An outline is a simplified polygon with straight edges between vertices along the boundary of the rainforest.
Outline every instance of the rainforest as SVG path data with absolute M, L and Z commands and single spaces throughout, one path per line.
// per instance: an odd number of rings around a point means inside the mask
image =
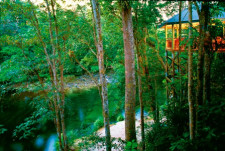
M 128 0 L 0 0 L 0 151 L 156 151 L 222 151 L 225 147 L 225 26 L 225 2 L 219 1 L 178 1 Z

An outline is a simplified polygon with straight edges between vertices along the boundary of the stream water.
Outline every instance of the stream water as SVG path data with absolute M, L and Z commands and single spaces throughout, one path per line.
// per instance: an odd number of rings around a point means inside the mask
M 30 116 L 34 110 L 29 104 L 29 98 L 34 94 L 28 93 L 23 93 L 22 96 L 16 96 L 8 95 L 1 99 L 1 104 L 0 125 L 4 125 L 2 126 L 8 130 L 2 134 L 0 132 L 0 151 L 25 151 L 23 150 L 30 151 L 56 151 L 55 143 L 57 139 L 55 132 L 55 128 L 53 122 L 49 121 L 44 125 L 34 132 L 34 135 L 25 139 L 20 140 L 18 137 L 12 137 L 14 129 L 24 121 L 24 119 Z M 98 89 L 91 89 L 89 90 L 81 91 L 77 91 L 74 93 L 67 95 L 66 112 L 66 125 L 68 131 L 79 130 L 84 123 L 93 123 L 96 119 L 102 115 L 101 106 L 101 102 L 99 96 Z
M 33 113 L 34 109 L 30 106 L 30 102 L 34 94 L 27 92 L 22 94 L 18 96 L 12 96 L 13 92 L 12 92 L 0 99 L 0 133 L 0 151 L 54 151 L 56 150 L 55 143 L 57 139 L 55 132 L 55 127 L 52 121 L 49 121 L 43 125 L 37 125 L 38 129 L 34 131 L 33 136 L 20 140 L 18 137 L 20 136 L 13 137 L 14 128 L 24 122 L 24 119 L 28 117 Z M 92 127 L 95 120 L 102 116 L 102 112 L 101 103 L 98 91 L 96 88 L 93 88 L 88 90 L 82 90 L 71 93 L 66 95 L 66 102 L 65 117 L 67 133 L 74 135 L 73 132 L 80 133 L 79 135 L 89 135 L 81 130 L 86 128 Z M 160 105 L 164 104 L 165 88 L 160 84 L 157 90 L 157 95 L 156 99 L 161 100 Z M 1 125 L 8 130 L 1 135 Z M 136 119 L 139 119 L 140 115 L 139 110 L 137 110 Z M 121 114 L 124 115 L 124 110 Z M 112 104 L 109 106 L 113 106 Z M 147 115 L 147 113 L 144 114 Z

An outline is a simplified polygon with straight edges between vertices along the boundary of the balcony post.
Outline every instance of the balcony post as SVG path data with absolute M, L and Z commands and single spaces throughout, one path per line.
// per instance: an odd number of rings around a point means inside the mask
M 174 81 L 175 73 L 175 31 L 174 24 L 172 24 L 172 81 Z M 175 96 L 175 89 L 173 84 L 172 86 L 172 94 L 174 98 Z
M 167 25 L 165 25 L 165 36 L 166 40 L 165 49 L 165 55 L 166 63 L 165 61 L 166 65 L 166 69 L 165 73 L 166 81 L 166 90 L 167 102 L 169 105 L 168 98 L 169 100 L 168 86 L 168 80 L 167 82 L 168 74 L 168 58 L 167 43 Z
M 175 35 L 174 28 L 174 24 L 172 24 L 172 52 L 174 49 L 174 36 L 175 38 L 174 33 Z
M 167 50 L 167 25 L 165 25 L 165 34 L 166 42 L 165 46 L 166 48 L 165 49 Z
M 175 45 L 174 41 L 175 43 L 175 39 L 174 36 L 175 38 L 174 33 L 175 33 L 174 30 L 174 23 L 172 26 L 172 76 L 174 79 L 175 73 L 175 66 L 174 68 L 175 62 L 174 63 L 175 59 L 175 55 L 174 51 L 176 50 L 174 50 L 175 48 L 174 44 Z

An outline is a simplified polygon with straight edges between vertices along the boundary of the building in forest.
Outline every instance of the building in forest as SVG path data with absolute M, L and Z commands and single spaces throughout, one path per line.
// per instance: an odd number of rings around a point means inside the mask
M 179 33 L 179 14 L 177 14 L 172 17 L 160 25 L 159 24 L 159 28 L 163 28 L 165 29 L 166 45 L 166 51 L 179 51 L 179 43 L 180 45 L 179 38 L 179 34 L 181 34 L 181 41 L 185 41 L 185 29 L 188 29 L 188 15 L 189 13 L 187 8 L 185 8 L 181 13 L 181 19 L 182 33 Z M 219 24 L 218 20 L 220 20 L 224 25 L 225 21 L 225 12 L 221 12 L 216 15 L 217 16 L 210 18 L 212 19 L 212 23 L 213 24 L 209 25 L 209 30 L 211 35 L 214 39 L 212 41 L 213 50 L 215 51 L 216 49 L 216 42 L 218 45 L 218 47 L 217 51 L 220 52 L 225 52 L 225 28 L 222 24 L 218 25 Z M 194 29 L 198 30 L 199 22 L 199 18 L 196 7 L 193 4 L 192 15 L 192 25 Z M 181 51 L 185 51 L 185 42 L 181 43 Z M 197 51 L 197 45 L 194 44 L 193 49 Z
M 166 41 L 165 45 L 166 67 L 166 76 L 167 82 L 172 82 L 176 76 L 176 73 L 182 74 L 182 73 L 186 74 L 185 70 L 187 66 L 186 63 L 182 64 L 181 56 L 182 56 L 184 52 L 187 52 L 188 46 L 188 33 L 189 25 L 188 20 L 189 12 L 187 7 L 181 11 L 181 15 L 177 14 L 173 16 L 169 19 L 157 27 L 165 29 L 165 37 Z M 225 12 L 220 12 L 214 10 L 215 16 L 211 17 L 210 22 L 208 25 L 208 35 L 205 35 L 205 39 L 204 41 L 209 47 L 210 51 L 220 53 L 225 53 Z M 199 35 L 199 17 L 197 8 L 193 4 L 192 9 L 192 24 L 193 32 L 192 51 L 198 51 L 199 38 L 198 33 Z M 172 84 L 169 91 L 167 87 L 167 97 L 172 98 L 175 94 Z M 179 30 L 179 22 L 181 22 L 181 30 Z M 201 6 L 197 7 L 201 10 Z M 180 21 L 179 17 L 181 17 Z

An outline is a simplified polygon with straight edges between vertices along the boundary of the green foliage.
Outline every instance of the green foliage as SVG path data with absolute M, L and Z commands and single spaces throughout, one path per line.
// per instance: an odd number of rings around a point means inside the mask
M 24 123 L 23 123 L 16 127 L 15 131 L 14 129 L 13 137 L 17 138 L 18 136 L 19 140 L 23 139 L 27 139 L 29 137 L 34 137 L 34 135 L 33 131 L 38 129 L 36 128 L 35 127 L 36 121 L 31 118 L 26 118 Z
M 192 150 L 196 150 L 194 146 L 192 144 L 189 138 L 190 137 L 185 137 L 187 138 L 180 138 L 180 139 L 176 141 L 171 143 L 171 145 L 170 150 L 174 151 L 175 150 L 185 151 Z M 188 136 L 190 135 L 185 135 Z
M 71 131 L 67 132 L 67 135 L 69 142 L 68 141 L 70 147 L 71 146 L 74 144 L 74 140 L 80 137 L 79 135 L 79 131 L 77 130 L 69 130 Z
M 206 104 L 206 105 L 201 107 L 199 111 L 201 121 L 199 121 L 199 134 L 197 137 L 196 145 L 198 148 L 199 149 L 206 149 L 204 148 L 211 150 L 220 150 L 224 148 L 224 144 L 221 142 L 223 142 L 225 138 L 225 134 L 223 126 L 225 122 L 224 118 L 225 118 L 224 110 L 225 108 L 224 98 L 221 98 L 217 100 L 211 100 L 213 101 Z M 205 146 L 201 145 L 199 144 L 206 144 Z
M 43 125 L 49 120 L 52 118 L 52 113 L 48 111 L 48 109 L 47 109 L 43 107 L 40 108 L 34 112 L 33 112 L 31 116 L 25 119 L 24 122 L 17 126 L 16 127 L 14 130 L 13 135 L 14 138 L 18 138 L 19 140 L 24 139 L 26 139 L 30 137 L 34 137 L 35 135 L 35 131 L 38 130 L 38 124 Z M 36 108 L 38 107 L 37 105 Z M 40 129 L 40 126 L 39 127 Z
M 171 100 L 165 103 L 164 94 L 162 90 L 156 89 L 157 84 L 153 84 L 156 76 L 159 76 L 160 83 L 166 84 L 166 80 L 162 80 L 164 76 L 164 71 L 157 58 L 156 51 L 163 59 L 165 51 L 165 31 L 160 29 L 156 30 L 157 25 L 163 21 L 161 11 L 166 9 L 168 14 L 171 15 L 177 10 L 177 2 L 166 2 L 160 3 L 153 1 L 132 1 L 131 5 L 134 13 L 133 22 L 135 34 L 135 39 L 139 39 L 136 44 L 141 43 L 144 36 L 147 37 L 146 56 L 149 60 L 151 83 L 151 92 L 157 90 L 156 94 L 150 94 L 151 98 L 155 97 L 160 109 L 160 113 L 166 117 L 166 121 L 159 124 L 154 124 L 148 127 L 152 130 L 148 132 L 146 144 L 148 150 L 224 150 L 224 145 L 225 135 L 224 130 L 225 108 L 223 91 L 225 80 L 224 75 L 225 67 L 223 54 L 216 54 L 212 66 L 211 84 L 212 94 L 212 99 L 210 103 L 208 99 L 205 105 L 199 107 L 199 125 L 198 135 L 193 143 L 189 141 L 188 126 L 187 81 L 187 73 L 177 73 L 171 83 L 167 85 L 169 89 L 174 87 L 176 96 L 170 96 Z M 36 28 L 33 24 L 34 15 L 32 9 L 36 14 L 39 28 L 48 53 L 52 54 L 52 47 L 50 41 L 48 15 L 45 10 L 46 6 L 42 4 L 38 6 L 32 6 L 26 2 L 18 0 L 16 1 L 7 0 L 0 3 L 1 14 L 0 19 L 0 72 L 1 96 L 8 93 L 14 95 L 23 92 L 31 91 L 39 95 L 32 103 L 35 112 L 16 127 L 13 136 L 19 139 L 27 138 L 34 136 L 39 127 L 48 121 L 53 119 L 54 114 L 48 107 L 52 100 L 54 94 L 51 81 L 51 77 L 49 73 L 49 66 L 47 62 L 42 43 L 37 34 Z M 56 56 L 50 55 L 50 59 L 56 59 L 61 54 L 61 61 L 64 66 L 64 74 L 71 75 L 81 75 L 86 72 L 77 64 L 76 58 L 90 73 L 98 73 L 98 63 L 96 55 L 97 53 L 93 32 L 95 28 L 92 21 L 92 15 L 91 10 L 87 5 L 82 6 L 78 5 L 74 10 L 67 10 L 58 5 L 56 10 L 58 25 L 59 37 L 57 38 L 61 52 L 56 52 Z M 110 121 L 120 121 L 125 119 L 120 115 L 124 106 L 125 82 L 125 75 L 122 27 L 122 20 L 120 14 L 120 4 L 116 1 L 109 1 L 99 0 L 101 8 L 101 15 L 102 33 L 106 72 L 112 71 L 114 75 L 112 82 L 108 86 L 108 94 L 110 105 Z M 88 122 L 84 121 L 80 126 L 80 130 L 68 131 L 68 137 L 72 145 L 74 139 L 83 136 L 88 135 L 94 131 Z M 223 25 L 221 21 L 214 19 L 209 27 L 213 38 L 221 34 Z M 88 147 L 88 143 L 97 144 L 100 142 L 104 145 L 104 139 L 97 136 L 90 136 L 88 141 L 79 145 Z M 219 10 L 223 10 L 224 4 L 215 1 L 210 13 L 215 16 L 220 14 Z M 147 85 L 143 82 L 143 99 L 147 105 L 150 93 L 146 91 Z M 104 126 L 103 118 L 99 118 L 94 123 L 94 129 L 95 131 Z M 136 150 L 137 146 L 137 142 L 127 142 L 125 150 Z M 181 65 L 185 67 L 187 63 L 187 52 L 182 52 L 181 57 Z M 185 39 L 181 44 L 188 44 L 188 29 L 182 31 L 182 35 Z M 193 69 L 197 69 L 197 53 L 193 53 Z M 0 134 L 6 134 L 8 129 L 0 125 Z M 200 36 L 196 29 L 192 29 L 194 38 Z M 48 99 L 44 100 L 42 94 L 43 90 L 47 90 L 47 95 Z M 193 79 L 196 80 L 196 72 L 193 70 Z M 88 114 L 88 118 L 93 118 L 95 115 Z M 59 59 L 55 65 L 59 69 Z M 44 82 L 43 87 L 40 83 L 40 78 Z M 148 29 L 146 36 L 143 28 Z M 168 32 L 169 36 L 172 36 L 172 32 Z M 189 41 L 194 45 L 196 41 Z M 57 34 L 54 29 L 53 35 Z M 180 89 L 183 92 L 181 96 Z M 167 63 L 171 63 L 170 59 Z M 160 88 L 162 84 L 158 84 Z M 116 148 L 116 144 L 112 147 Z M 74 110 L 68 107 L 67 109 Z
M 123 119 L 125 118 L 121 115 L 120 114 L 117 118 L 117 122 L 125 120 Z
M 138 146 L 137 142 L 133 140 L 132 142 L 127 142 L 125 148 L 126 151 L 137 151 L 137 146 Z
M 4 125 L 0 125 L 0 135 L 5 133 L 7 130 L 8 129 L 4 128 Z
M 94 129 L 95 131 L 104 126 L 104 122 L 103 118 L 98 118 L 94 123 Z
M 87 137 L 84 137 L 80 139 L 76 140 L 79 142 L 77 143 L 78 142 L 74 143 L 77 145 L 75 147 L 79 149 L 80 150 L 92 150 L 97 148 L 99 150 L 105 150 L 105 137 L 101 137 L 95 133 L 92 134 Z M 120 139 L 112 138 L 111 141 L 114 142 L 116 141 L 118 143 L 112 143 L 112 148 L 116 150 L 124 150 L 124 141 Z
M 30 106 L 32 106 L 36 109 L 32 114 L 32 115 L 28 117 L 19 125 L 14 129 L 13 136 L 14 138 L 18 138 L 19 140 L 24 139 L 26 139 L 30 137 L 34 137 L 36 133 L 36 131 L 40 129 L 41 127 L 41 125 L 43 125 L 48 122 L 48 121 L 53 119 L 53 113 L 48 109 L 47 102 L 44 100 L 39 96 L 38 96 L 34 98 L 33 98 L 30 103 Z M 26 97 L 24 101 L 29 101 L 31 100 L 26 100 Z
M 211 21 L 211 25 L 209 27 L 210 36 L 213 38 L 216 38 L 218 36 L 223 37 L 223 30 L 224 24 L 220 21 L 222 20 L 216 19 L 215 19 Z
M 168 149 L 170 145 L 170 142 L 172 135 L 173 137 L 172 132 L 169 131 L 167 125 L 165 124 L 161 124 L 163 125 L 153 125 L 150 127 L 154 128 L 150 131 L 148 133 L 146 138 L 148 143 L 146 145 L 146 149 L 150 151 L 153 151 L 157 149 L 158 150 L 168 150 Z
M 225 78 L 223 73 L 225 66 L 223 62 L 224 59 L 221 55 L 212 65 L 213 72 L 218 74 L 212 74 L 212 82 L 213 82 L 211 102 L 208 102 L 204 105 L 199 106 L 198 134 L 195 138 L 194 141 L 190 141 L 189 135 L 188 122 L 188 105 L 186 100 L 182 101 L 182 104 L 180 104 L 179 99 L 173 98 L 173 102 L 166 105 L 163 110 L 166 116 L 167 120 L 163 123 L 151 125 L 149 129 L 152 129 L 148 133 L 146 138 L 148 143 L 146 145 L 146 150 L 174 150 L 187 151 L 191 150 L 195 151 L 202 150 L 222 150 L 224 147 L 223 141 L 225 137 L 224 129 L 222 125 L 224 125 L 225 121 L 224 122 L 225 117 L 224 110 L 225 109 L 224 96 L 223 90 L 221 86 L 221 82 L 224 83 Z M 186 76 L 185 74 L 182 78 L 185 82 Z M 175 87 L 178 88 L 176 82 L 174 82 Z

